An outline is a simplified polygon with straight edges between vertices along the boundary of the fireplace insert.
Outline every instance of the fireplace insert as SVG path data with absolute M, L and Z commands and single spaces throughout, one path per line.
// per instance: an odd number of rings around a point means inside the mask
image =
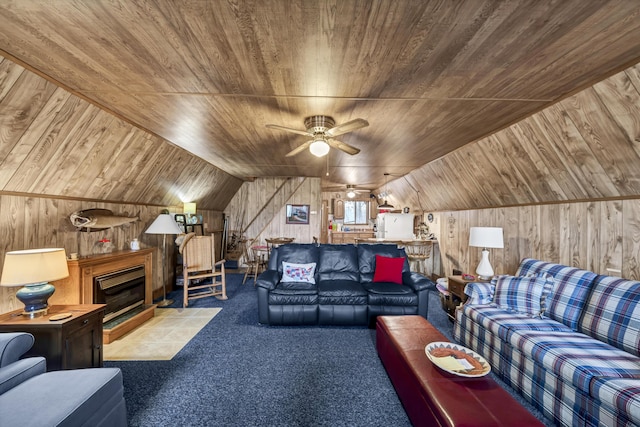
M 134 267 L 95 277 L 94 280 L 94 303 L 99 304 L 106 304 L 104 320 L 104 323 L 125 315 L 139 307 L 144 306 L 145 292 L 145 270 L 144 265 Z

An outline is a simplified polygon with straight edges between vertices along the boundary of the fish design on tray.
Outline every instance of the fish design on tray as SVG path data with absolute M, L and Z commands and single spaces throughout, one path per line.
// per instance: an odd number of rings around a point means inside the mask
M 436 348 L 431 351 L 431 356 L 441 358 L 450 356 L 457 360 L 465 361 L 464 368 L 459 370 L 471 374 L 479 374 L 484 371 L 484 367 L 480 361 L 474 358 L 472 355 L 460 350 L 452 348 Z
M 133 217 L 114 215 L 112 211 L 107 209 L 88 209 L 86 210 L 76 211 L 70 215 L 70 220 L 72 225 L 83 231 L 98 231 L 116 227 L 140 220 L 137 216 Z
M 425 352 L 427 356 L 435 366 L 445 371 L 456 375 L 468 377 L 480 377 L 490 373 L 491 367 L 484 358 L 470 349 L 450 342 L 433 342 L 425 346 Z

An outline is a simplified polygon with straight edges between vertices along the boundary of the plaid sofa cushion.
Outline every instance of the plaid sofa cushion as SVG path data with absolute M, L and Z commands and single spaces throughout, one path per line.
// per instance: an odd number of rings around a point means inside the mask
M 493 299 L 495 287 L 495 283 L 477 283 L 473 282 L 467 284 L 464 289 L 464 292 L 469 298 L 466 305 L 473 304 L 490 304 Z
M 567 326 L 551 319 L 537 318 L 533 318 L 526 314 L 516 313 L 499 307 L 494 305 L 466 305 L 462 308 L 464 316 L 468 316 L 471 320 L 499 337 L 502 341 L 509 341 L 510 335 L 514 330 L 562 331 L 572 331 Z
M 500 307 L 509 311 L 532 316 L 537 317 L 541 316 L 542 309 L 541 305 L 541 301 L 546 282 L 545 278 L 536 276 L 526 277 L 502 276 L 497 281 L 495 287 L 493 303 Z
M 626 378 L 635 378 L 640 379 L 640 358 L 583 334 L 577 332 L 555 331 L 513 330 L 509 337 L 510 344 L 520 350 L 527 357 L 531 358 L 546 369 L 561 377 L 565 381 L 586 392 L 590 390 L 591 381 L 597 377 Z
M 524 258 L 521 263 L 515 275 L 522 276 L 529 274 L 549 273 L 554 279 L 554 289 L 547 298 L 545 314 L 549 317 L 562 323 L 577 331 L 580 317 L 591 287 L 597 276 L 595 273 L 559 264 L 555 264 L 528 258 Z
M 454 324 L 453 336 L 455 341 L 477 352 L 484 357 L 492 367 L 494 372 L 498 369 L 501 361 L 502 346 L 508 346 L 509 344 L 502 340 L 488 329 L 481 326 L 464 313 L 464 309 L 456 310 L 456 320 Z
M 565 382 L 556 375 L 522 354 L 516 349 L 509 346 L 501 348 L 501 353 L 506 361 L 504 365 L 509 370 L 495 371 L 507 384 L 519 390 L 525 399 L 551 419 L 558 425 L 569 426 L 630 427 L 639 425 L 630 422 L 624 414 L 608 404 L 602 404 L 600 400 L 590 395 L 588 391 L 582 391 L 578 389 L 569 382 Z
M 514 277 L 516 276 L 501 275 L 497 275 L 492 278 L 491 283 L 481 282 L 474 282 L 468 283 L 465 287 L 464 292 L 469 298 L 466 304 L 488 304 L 492 303 L 494 299 L 495 287 L 499 280 L 509 277 Z M 531 273 L 521 277 L 542 277 L 545 281 L 540 302 L 541 313 L 543 317 L 546 309 L 546 300 L 548 295 L 554 290 L 555 280 L 550 274 L 546 273 L 535 274 Z
M 640 379 L 624 379 L 596 378 L 593 382 L 590 393 L 594 397 L 604 405 L 610 408 L 618 414 L 632 422 L 636 425 L 640 425 Z
M 608 276 L 598 276 L 591 294 L 588 300 L 583 317 L 579 326 L 579 331 L 591 336 L 625 351 L 640 356 L 640 282 Z

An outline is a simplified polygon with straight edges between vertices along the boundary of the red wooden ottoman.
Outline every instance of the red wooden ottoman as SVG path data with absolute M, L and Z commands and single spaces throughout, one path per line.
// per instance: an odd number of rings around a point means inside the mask
M 411 421 L 414 426 L 466 426 L 470 427 L 543 426 L 543 424 L 529 412 L 506 391 L 488 376 L 477 378 L 460 377 L 444 372 L 432 364 L 425 354 L 424 347 L 432 341 L 449 341 L 424 318 L 417 316 L 378 316 L 376 328 L 376 345 L 379 356 Z

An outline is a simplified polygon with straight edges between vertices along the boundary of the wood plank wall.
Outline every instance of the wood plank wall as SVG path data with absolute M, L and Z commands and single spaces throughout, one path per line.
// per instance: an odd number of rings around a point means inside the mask
M 467 145 L 413 171 L 406 176 L 389 182 L 390 203 L 400 206 L 409 206 L 418 211 L 420 205 L 427 211 L 446 211 L 593 200 L 640 198 L 640 97 L 640 64 L 637 64 L 540 112 L 488 137 Z M 419 192 L 420 204 L 416 193 L 406 181 L 407 179 Z
M 6 59 L 0 57 L 0 195 L 0 269 L 7 251 L 43 247 L 63 247 L 69 253 L 90 254 L 96 241 L 108 237 L 119 249 L 126 248 L 130 240 L 137 237 L 143 246 L 161 247 L 161 236 L 144 235 L 144 231 L 166 205 L 173 212 L 180 212 L 182 201 L 195 201 L 210 230 L 222 229 L 222 210 L 243 182 L 159 137 L 137 128 Z M 106 208 L 117 214 L 140 216 L 139 222 L 101 232 L 77 233 L 68 220 L 69 213 L 88 208 Z M 0 313 L 19 308 L 20 303 L 15 300 L 15 288 L 0 288 Z M 154 288 L 157 294 L 161 287 L 160 251 L 154 253 Z M 168 261 L 173 257 L 173 247 L 169 245 Z
M 490 249 L 490 261 L 496 274 L 514 274 L 521 259 L 527 257 L 578 267 L 598 273 L 640 280 L 640 200 L 612 200 L 474 210 L 436 212 L 432 230 L 437 234 L 442 255 L 442 275 L 451 275 L 454 268 L 474 274 L 481 255 L 481 249 L 468 246 L 469 228 L 475 226 L 503 226 L 505 249 Z
M 139 238 L 142 247 L 153 247 L 158 248 L 154 253 L 154 277 L 153 289 L 156 296 L 161 295 L 162 283 L 161 255 L 162 235 L 148 235 L 143 232 L 164 208 L 156 206 L 108 203 L 99 203 L 76 200 L 54 198 L 10 196 L 0 194 L 0 272 L 3 266 L 5 253 L 11 250 L 16 250 L 49 247 L 63 247 L 67 253 L 77 252 L 80 256 L 89 255 L 93 252 L 95 243 L 103 238 L 110 239 L 117 249 L 127 249 L 130 241 L 134 238 Z M 72 212 L 92 208 L 108 209 L 119 215 L 139 217 L 139 221 L 126 225 L 107 230 L 94 232 L 79 232 L 70 223 L 69 216 Z M 0 314 L 23 307 L 21 303 L 15 299 L 15 293 L 19 288 L 0 287 Z M 222 212 L 198 210 L 198 214 L 202 214 L 204 220 L 212 230 L 222 229 Z M 173 269 L 171 265 L 174 254 L 173 236 L 167 236 L 167 284 L 172 283 Z M 181 213 L 181 207 L 169 207 L 171 213 Z
M 635 65 L 495 134 L 465 146 L 400 178 L 389 182 L 390 202 L 397 206 L 411 206 L 414 211 L 435 212 L 435 220 L 430 229 L 439 237 L 443 275 L 451 275 L 453 268 L 473 273 L 480 259 L 480 249 L 467 247 L 470 226 L 500 226 L 504 228 L 505 248 L 491 250 L 491 261 L 497 273 L 514 273 L 521 258 L 531 257 L 574 266 L 600 273 L 640 280 L 640 125 L 640 65 Z
M 199 208 L 222 211 L 243 182 L 180 148 L 157 136 L 141 130 L 14 63 L 0 56 L 0 173 L 0 193 L 43 195 L 116 202 L 166 206 L 176 206 L 183 202 L 197 201 Z
M 319 237 L 322 212 L 320 178 L 309 178 L 297 177 L 295 178 L 258 178 L 251 182 L 245 182 L 226 208 L 225 214 L 229 220 L 229 230 L 239 230 L 246 229 L 243 236 L 248 239 L 257 239 L 256 244 L 266 244 L 265 239 L 271 237 L 293 237 L 297 243 L 311 243 L 314 236 Z M 306 204 L 310 206 L 309 224 L 286 224 L 286 204 Z

